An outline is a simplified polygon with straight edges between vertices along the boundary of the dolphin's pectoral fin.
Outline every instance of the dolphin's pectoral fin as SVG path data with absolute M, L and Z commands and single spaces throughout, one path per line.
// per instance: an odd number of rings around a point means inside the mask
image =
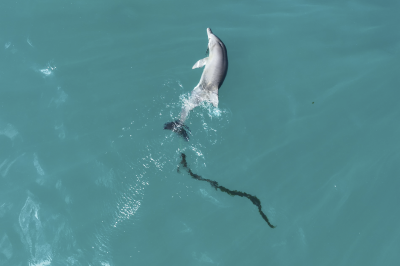
M 209 99 L 208 99 L 212 104 L 213 106 L 217 108 L 218 106 L 219 101 L 218 98 L 218 91 L 214 92 L 210 92 L 209 95 Z
M 191 68 L 193 69 L 202 67 L 206 65 L 208 58 L 207 56 L 206 58 L 204 58 L 196 62 L 195 65 Z

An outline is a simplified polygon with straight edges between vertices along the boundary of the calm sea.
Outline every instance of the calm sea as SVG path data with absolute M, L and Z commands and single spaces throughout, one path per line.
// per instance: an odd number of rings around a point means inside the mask
M 207 266 L 324 265 L 400 265 L 400 192 L 400 105 L 400 1 L 317 1 L 313 0 L 261 1 L 200 1 L 23 0 L 0 2 L 0 266 L 95 265 L 106 266 L 145 265 Z M 219 92 L 219 109 L 205 103 L 191 112 L 186 124 L 192 132 L 189 143 L 163 128 L 164 123 L 175 120 L 193 88 L 197 85 L 203 69 L 191 69 L 195 62 L 205 57 L 208 26 L 227 46 L 229 65 L 227 77 Z M 276 228 L 270 228 L 261 216 L 256 206 L 247 198 L 229 195 L 189 175 L 189 168 L 192 175 L 215 181 L 221 186 L 256 196 L 261 202 L 262 210 Z M 181 164 L 181 153 L 186 155 L 187 168 Z

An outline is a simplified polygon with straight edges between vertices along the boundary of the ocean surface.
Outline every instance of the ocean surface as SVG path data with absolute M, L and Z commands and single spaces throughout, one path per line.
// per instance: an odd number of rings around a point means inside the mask
M 219 1 L 35 0 L 7 1 L 0 2 L 0 266 L 90 265 L 111 266 L 140 265 L 208 266 L 321 265 L 400 265 L 400 122 L 400 1 L 317 1 L 313 0 L 261 1 Z M 175 133 L 163 129 L 164 123 L 177 119 L 183 105 L 198 82 L 203 69 L 191 70 L 195 62 L 205 57 L 208 26 L 227 46 L 229 62 L 228 74 L 219 92 L 219 108 L 206 103 L 191 112 L 186 124 L 192 131 L 187 143 Z M 189 168 L 192 174 L 215 181 L 221 186 L 253 195 L 260 200 L 263 211 L 276 228 L 270 229 L 251 200 L 214 189 L 209 183 L 191 178 Z M 182 153 L 186 156 L 187 168 L 181 167 Z

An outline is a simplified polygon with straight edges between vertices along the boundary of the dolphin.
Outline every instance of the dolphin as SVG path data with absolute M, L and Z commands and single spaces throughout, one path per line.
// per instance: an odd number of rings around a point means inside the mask
M 164 129 L 172 130 L 182 137 L 187 141 L 190 139 L 187 131 L 191 132 L 184 123 L 190 111 L 199 105 L 204 101 L 209 101 L 214 107 L 218 107 L 219 100 L 218 99 L 218 91 L 225 79 L 228 68 L 227 50 L 223 42 L 215 35 L 213 33 L 210 28 L 207 28 L 208 41 L 208 48 L 206 54 L 209 53 L 207 57 L 200 60 L 195 63 L 192 69 L 199 68 L 205 66 L 202 75 L 198 84 L 193 90 L 188 100 L 182 108 L 180 119 L 173 122 L 164 123 Z

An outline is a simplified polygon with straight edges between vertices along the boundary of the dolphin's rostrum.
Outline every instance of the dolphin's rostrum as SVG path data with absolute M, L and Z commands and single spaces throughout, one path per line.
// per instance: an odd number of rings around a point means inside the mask
M 228 67 L 228 63 L 226 47 L 220 39 L 212 33 L 211 29 L 207 27 L 207 34 L 209 39 L 208 46 L 209 56 L 196 62 L 192 69 L 193 69 L 205 66 L 205 67 L 198 85 L 194 88 L 188 101 L 184 105 L 181 112 L 180 119 L 173 122 L 164 123 L 164 129 L 172 130 L 181 136 L 186 140 L 190 139 L 187 131 L 191 132 L 189 129 L 184 123 L 189 112 L 204 101 L 208 101 L 212 103 L 214 107 L 218 107 L 218 91 L 222 84 L 226 76 Z

